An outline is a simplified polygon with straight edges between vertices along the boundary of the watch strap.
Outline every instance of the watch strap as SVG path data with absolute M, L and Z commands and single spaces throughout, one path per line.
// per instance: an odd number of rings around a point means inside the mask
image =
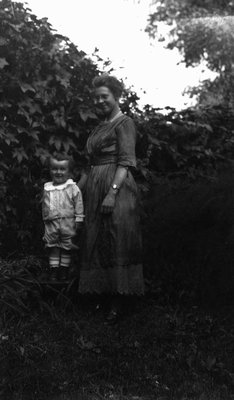
M 116 184 L 112 184 L 111 186 L 113 190 L 118 191 L 120 189 Z

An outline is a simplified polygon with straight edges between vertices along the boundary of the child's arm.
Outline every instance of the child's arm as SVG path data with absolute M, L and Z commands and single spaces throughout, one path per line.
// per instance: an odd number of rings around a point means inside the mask
M 77 185 L 74 185 L 73 190 L 73 194 L 74 204 L 75 214 L 76 228 L 79 229 L 81 228 L 83 223 L 84 217 L 84 211 L 82 195 L 80 190 Z
M 44 222 L 45 219 L 45 194 L 44 190 L 43 190 L 40 196 L 41 209 L 42 213 L 42 218 Z

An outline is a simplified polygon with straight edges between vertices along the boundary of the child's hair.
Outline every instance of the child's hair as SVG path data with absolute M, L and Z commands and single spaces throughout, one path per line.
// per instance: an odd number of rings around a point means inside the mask
M 54 159 L 58 161 L 69 161 L 69 170 L 72 171 L 74 167 L 74 160 L 72 156 L 64 152 L 53 152 L 48 158 L 48 165 L 50 168 L 51 160 Z

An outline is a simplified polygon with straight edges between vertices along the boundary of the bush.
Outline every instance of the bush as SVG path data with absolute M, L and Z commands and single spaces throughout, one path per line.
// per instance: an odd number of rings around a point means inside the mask
M 1 240 L 5 247 L 5 251 L 11 251 L 11 247 L 16 247 L 22 244 L 27 248 L 29 244 L 36 243 L 36 238 L 33 233 L 39 224 L 38 203 L 40 199 L 40 192 L 45 176 L 45 162 L 49 152 L 62 149 L 73 154 L 77 162 L 78 168 L 84 162 L 83 149 L 87 134 L 87 130 L 92 126 L 95 116 L 91 111 L 91 83 L 98 70 L 95 64 L 67 38 L 56 33 L 46 19 L 39 19 L 34 15 L 21 3 L 16 3 L 9 0 L 3 0 L 0 5 L 1 20 L 0 25 L 0 47 L 1 51 L 0 64 L 0 90 L 1 94 L 0 107 L 0 134 L 1 156 L 0 167 L 1 203 L 0 208 Z
M 16 248 L 29 252 L 41 251 L 41 222 L 40 201 L 41 191 L 44 181 L 48 179 L 48 172 L 46 168 L 46 160 L 49 152 L 63 150 L 73 155 L 76 163 L 75 179 L 79 176 L 79 172 L 85 163 L 84 148 L 89 131 L 96 121 L 91 98 L 91 87 L 93 78 L 100 72 L 95 64 L 67 38 L 56 33 L 48 22 L 46 18 L 39 19 L 27 8 L 21 3 L 4 0 L 0 2 L 0 48 L 1 52 L 0 61 L 0 148 L 0 242 L 3 254 L 7 254 Z M 137 98 L 136 94 L 126 90 L 122 107 L 125 112 L 129 112 L 135 106 Z
M 204 303 L 216 301 L 221 302 L 233 301 L 234 285 L 234 272 L 233 268 L 234 252 L 233 242 L 234 238 L 234 173 L 223 176 L 220 176 L 218 180 L 210 183 L 204 182 L 186 185 L 182 181 L 174 187 L 169 182 L 154 187 L 151 192 L 150 199 L 145 203 L 146 215 L 144 223 L 144 254 L 146 274 L 150 281 L 177 300 L 182 296 L 187 302 L 189 298 Z
M 29 301 L 29 297 L 32 300 L 33 295 L 39 290 L 39 283 L 36 277 L 41 268 L 39 261 L 35 258 L 29 256 L 26 258 L 18 258 L 14 261 L 0 259 L 0 308 L 1 314 L 0 325 L 3 320 L 7 321 L 10 317 L 14 316 L 18 317 L 24 315 L 29 314 L 32 306 L 32 301 Z
M 232 127 L 234 116 L 233 111 L 221 106 L 213 106 L 177 111 L 168 107 L 168 115 L 163 115 L 159 110 L 146 106 L 142 111 L 137 108 L 137 94 L 126 90 L 121 107 L 124 112 L 134 117 L 139 134 L 137 146 L 138 168 L 136 172 L 136 179 L 142 194 L 142 201 L 145 208 L 143 222 L 147 275 L 153 273 L 164 282 L 170 292 L 186 290 L 198 293 L 203 297 L 206 290 L 214 293 L 216 284 L 221 292 L 221 281 L 227 279 L 231 292 L 232 284 L 231 274 L 232 246 L 232 190 L 232 176 L 216 181 L 217 175 L 224 167 L 228 170 L 233 163 L 234 144 Z M 0 241 L 2 256 L 19 250 L 29 254 L 42 252 L 42 226 L 40 205 L 41 189 L 48 176 L 45 160 L 51 150 L 65 150 L 73 155 L 76 163 L 75 180 L 85 163 L 84 148 L 88 133 L 97 121 L 92 111 L 91 86 L 92 79 L 99 73 L 97 66 L 67 38 L 54 32 L 46 19 L 39 19 L 20 3 L 4 0 L 0 4 L 0 48 L 1 52 L 0 63 L 0 143 L 1 147 L 0 174 Z M 221 275 L 220 264 L 224 265 Z

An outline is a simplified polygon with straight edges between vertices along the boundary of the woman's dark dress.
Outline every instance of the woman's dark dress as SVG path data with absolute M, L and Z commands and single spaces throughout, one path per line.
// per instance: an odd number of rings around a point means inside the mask
M 136 167 L 135 153 L 136 131 L 132 119 L 122 114 L 112 122 L 102 122 L 91 134 L 87 143 L 87 150 L 91 165 L 85 190 L 85 227 L 83 259 L 80 274 L 79 293 L 109 293 L 132 294 L 143 294 L 144 288 L 141 258 L 141 238 L 137 200 L 137 187 L 129 168 L 127 176 L 116 196 L 116 202 L 113 212 L 109 214 L 102 214 L 100 210 L 103 201 L 111 186 L 118 165 L 132 167 Z

